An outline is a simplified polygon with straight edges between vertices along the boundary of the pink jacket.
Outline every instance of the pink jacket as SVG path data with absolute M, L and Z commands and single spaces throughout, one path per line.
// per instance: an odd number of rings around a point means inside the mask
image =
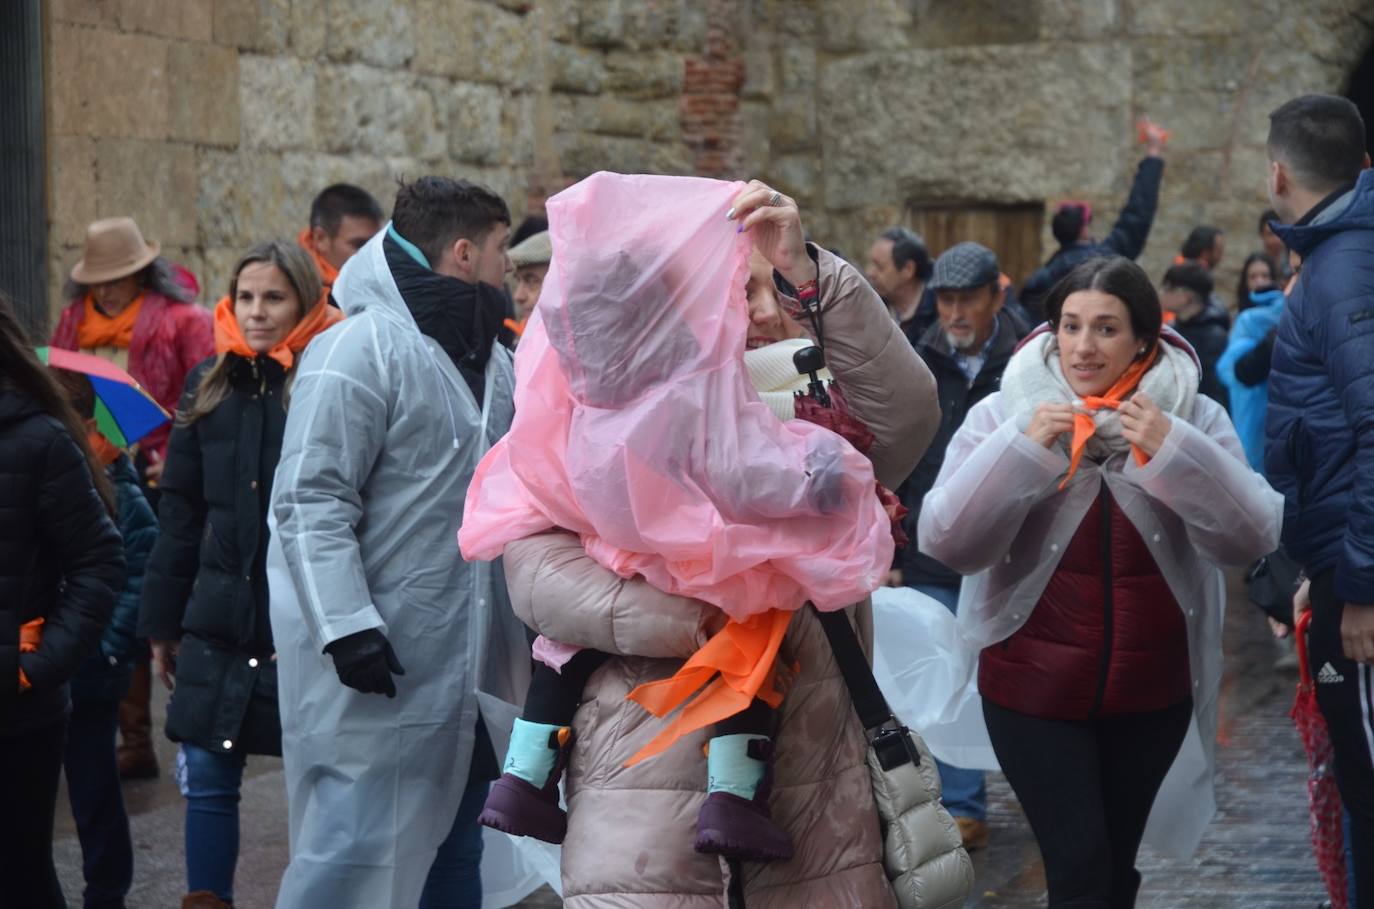
M 591 679 L 574 722 L 576 741 L 568 777 L 569 831 L 561 853 L 565 904 L 570 909 L 717 909 L 725 904 L 723 865 L 715 858 L 692 851 L 695 822 L 706 788 L 706 764 L 701 748 L 711 729 L 691 733 L 665 753 L 626 769 L 624 762 L 661 729 L 661 722 L 624 697 L 636 685 L 673 674 L 721 619 L 719 610 L 698 601 L 665 594 L 639 578 L 622 579 L 590 558 L 574 535 L 555 531 L 527 537 L 507 546 L 504 562 L 512 604 L 524 622 L 549 638 L 615 654 Z M 866 769 L 864 735 L 819 623 L 809 611 L 793 618 L 779 663 L 801 667 L 779 681 L 787 689 L 779 717 L 773 813 L 794 838 L 796 858 L 786 863 L 744 865 L 750 909 L 812 906 L 894 907 L 895 902 L 883 868 L 879 823 Z M 909 474 L 934 433 L 939 417 L 933 379 L 861 274 L 823 250 L 819 254 L 829 364 L 856 415 L 876 434 L 870 457 L 879 481 L 893 488 Z M 871 641 L 871 613 L 866 602 L 850 609 L 864 641 Z
M 136 320 L 129 352 L 128 371 L 166 410 L 174 414 L 188 374 L 194 366 L 214 353 L 213 324 L 210 312 L 197 304 L 174 301 L 151 291 L 145 291 L 144 299 Z M 76 299 L 63 310 L 50 342 L 53 347 L 77 351 L 78 330 L 84 317 L 84 300 Z M 149 434 L 141 443 L 142 450 L 154 450 L 165 459 L 170 423 Z

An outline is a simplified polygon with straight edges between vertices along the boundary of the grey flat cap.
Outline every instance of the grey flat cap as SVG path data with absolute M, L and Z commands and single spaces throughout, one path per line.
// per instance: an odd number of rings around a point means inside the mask
M 552 250 L 549 232 L 545 230 L 530 236 L 508 251 L 513 263 L 516 268 L 530 265 L 547 264 L 551 262 Z
M 949 289 L 974 289 L 998 281 L 1001 272 L 994 252 L 981 244 L 966 241 L 953 246 L 940 255 L 935 262 L 932 277 L 928 285 L 932 290 Z

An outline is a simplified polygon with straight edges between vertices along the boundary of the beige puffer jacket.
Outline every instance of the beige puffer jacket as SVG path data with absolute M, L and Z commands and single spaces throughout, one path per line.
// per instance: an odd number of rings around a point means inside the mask
M 697 601 L 666 595 L 638 578 L 623 580 L 587 557 L 575 535 L 552 531 L 507 546 L 505 566 L 512 603 L 523 621 L 549 638 L 617 654 L 591 678 L 574 722 L 576 738 L 567 783 L 570 828 L 561 854 L 565 907 L 576 909 L 713 909 L 725 905 L 724 862 L 693 851 L 696 818 L 707 787 L 704 751 L 710 728 L 685 737 L 665 753 L 627 769 L 623 763 L 662 728 L 662 722 L 624 698 L 635 685 L 672 675 L 721 623 L 719 610 Z M 800 907 L 895 907 L 883 867 L 883 846 L 865 760 L 866 740 L 823 632 L 812 614 L 803 611 L 794 618 L 783 645 L 782 665 L 800 664 L 800 674 L 785 673 L 786 693 L 778 720 L 772 812 L 794 839 L 796 856 L 789 862 L 743 866 L 750 909 L 796 909 Z M 893 489 L 910 473 L 934 433 L 939 417 L 934 380 L 864 278 L 844 261 L 819 250 L 820 289 L 829 364 L 854 412 L 877 436 L 870 455 L 880 482 Z M 850 610 L 866 646 L 871 640 L 871 611 L 865 602 Z

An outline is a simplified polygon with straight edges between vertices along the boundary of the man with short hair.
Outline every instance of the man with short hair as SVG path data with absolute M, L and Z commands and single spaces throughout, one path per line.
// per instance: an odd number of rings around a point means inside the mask
M 1302 258 L 1302 268 L 1280 318 L 1270 372 L 1265 464 L 1268 481 L 1286 497 L 1282 543 L 1311 579 L 1306 592 L 1313 614 L 1307 642 L 1318 700 L 1335 752 L 1334 771 L 1349 819 L 1358 906 L 1374 906 L 1374 682 L 1374 434 L 1374 238 L 1374 183 L 1363 120 L 1354 104 L 1337 96 L 1307 95 L 1289 101 L 1270 114 L 1268 191 L 1282 224 L 1272 225 L 1280 240 Z
M 504 313 L 510 215 L 501 197 L 467 181 L 427 176 L 399 188 L 391 222 L 346 263 L 333 292 L 347 319 L 318 337 L 303 354 L 296 376 L 271 508 L 275 523 L 268 561 L 273 632 L 278 654 L 291 857 L 278 897 L 278 908 L 480 905 L 481 830 L 476 822 L 490 781 L 500 775 L 489 731 L 501 750 L 528 680 L 529 658 L 525 631 L 509 608 L 500 563 L 466 563 L 455 549 L 468 485 L 486 448 L 508 430 L 514 412 L 512 356 L 495 341 Z
M 361 248 L 380 228 L 383 217 L 381 207 L 374 197 L 359 187 L 344 183 L 330 185 L 319 193 L 312 202 L 309 226 L 298 235 L 298 242 L 314 259 L 324 285 L 324 293 L 328 295 L 344 263 Z
M 1146 156 L 1138 166 L 1128 199 L 1109 235 L 1099 243 L 1092 239 L 1089 230 L 1092 218 L 1091 206 L 1084 202 L 1070 201 L 1059 204 L 1051 223 L 1052 233 L 1061 246 L 1026 282 L 1020 296 L 1021 303 L 1034 323 L 1043 320 L 1043 301 L 1053 286 L 1079 263 L 1093 257 L 1121 255 L 1134 260 L 1143 252 L 1155 216 L 1164 167 L 1162 152 L 1169 133 L 1157 125 L 1145 121 L 1139 131 L 1146 146 Z
M 945 450 L 972 406 L 1000 388 L 1001 375 L 1026 328 L 1005 308 L 997 257 L 988 247 L 965 241 L 944 252 L 935 262 L 928 287 L 935 298 L 938 319 L 916 343 L 916 349 L 936 378 L 941 415 L 938 431 L 912 476 L 897 491 L 909 511 L 907 532 L 912 542 L 898 555 L 902 583 L 936 599 L 952 611 L 956 609 L 961 581 L 960 575 L 917 549 L 915 529 L 923 499 L 932 486 L 943 463 Z M 966 847 L 974 850 L 987 844 L 985 775 L 980 771 L 953 767 L 937 761 L 942 780 L 943 802 L 957 821 Z
M 1199 359 L 1201 370 L 1199 391 L 1226 407 L 1229 399 L 1217 373 L 1217 363 L 1227 346 L 1230 328 L 1230 314 L 1217 303 L 1214 293 L 1214 282 L 1208 268 L 1200 261 L 1191 259 L 1167 269 L 1161 285 L 1160 302 L 1174 328 L 1191 344 Z
M 1225 233 L 1218 227 L 1203 225 L 1191 230 L 1181 247 L 1179 257 L 1183 262 L 1192 261 L 1199 262 L 1209 271 L 1215 270 L 1223 258 L 1225 249 Z
M 914 345 L 936 319 L 934 297 L 925 287 L 933 268 L 933 260 L 922 237 L 908 228 L 897 226 L 884 231 L 871 246 L 865 274 L 869 282 L 887 305 L 890 312 Z

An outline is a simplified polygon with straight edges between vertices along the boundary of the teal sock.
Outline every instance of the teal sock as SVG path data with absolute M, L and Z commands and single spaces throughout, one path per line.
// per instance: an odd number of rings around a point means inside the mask
M 748 742 L 757 739 L 767 739 L 763 736 L 746 734 L 714 736 L 710 741 L 708 751 L 708 792 L 724 791 L 748 800 L 753 799 L 766 770 L 765 762 L 748 756 Z
M 507 756 L 502 771 L 519 777 L 537 788 L 543 788 L 554 768 L 558 752 L 557 746 L 551 747 L 550 742 L 556 742 L 555 736 L 563 727 L 556 725 L 530 722 L 518 717 L 514 722 Z

